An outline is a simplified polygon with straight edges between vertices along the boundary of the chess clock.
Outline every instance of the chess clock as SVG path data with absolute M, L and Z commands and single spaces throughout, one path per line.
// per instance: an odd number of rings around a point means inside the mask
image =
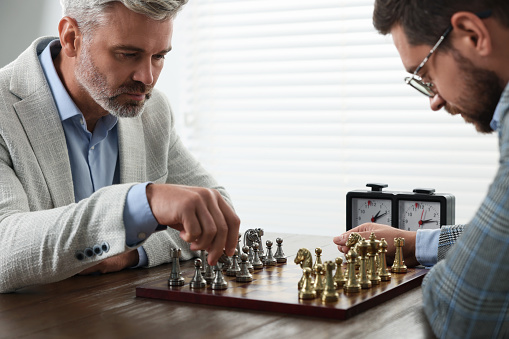
M 393 191 L 383 191 L 388 186 L 384 184 L 368 183 L 366 186 L 371 188 L 371 190 L 356 190 L 348 192 L 346 198 L 346 209 L 347 220 L 346 229 L 349 230 L 361 224 L 370 222 L 388 225 L 402 229 L 415 231 L 419 229 L 432 229 L 439 228 L 443 225 L 449 225 L 454 224 L 455 214 L 455 198 L 452 194 L 446 193 L 435 193 L 435 189 L 414 189 L 413 192 Z
M 414 189 L 412 193 L 401 193 L 397 195 L 398 223 L 398 228 L 413 231 L 420 229 L 434 229 L 439 228 L 443 225 L 450 225 L 454 224 L 455 218 L 455 198 L 452 194 L 444 193 L 435 193 L 435 189 Z
M 398 219 L 394 209 L 395 201 L 395 196 L 393 192 L 382 191 L 387 187 L 387 184 L 368 183 L 366 186 L 371 188 L 371 190 L 357 190 L 348 192 L 346 197 L 347 213 L 347 230 L 367 222 L 371 222 L 393 226 L 393 221 Z

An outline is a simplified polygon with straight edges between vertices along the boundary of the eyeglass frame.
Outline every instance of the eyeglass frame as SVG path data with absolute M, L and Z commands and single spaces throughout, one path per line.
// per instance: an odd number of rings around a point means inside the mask
M 436 44 L 432 48 L 428 54 L 415 70 L 411 76 L 404 78 L 405 83 L 409 85 L 423 94 L 431 98 L 437 94 L 432 90 L 433 83 L 429 82 L 427 83 L 423 82 L 421 77 L 417 74 L 423 67 L 432 55 L 448 35 L 452 31 L 453 27 L 451 24 L 444 32 L 440 37 Z M 476 17 L 477 16 L 482 19 L 490 17 L 492 14 L 492 10 L 487 10 L 482 12 L 476 13 Z

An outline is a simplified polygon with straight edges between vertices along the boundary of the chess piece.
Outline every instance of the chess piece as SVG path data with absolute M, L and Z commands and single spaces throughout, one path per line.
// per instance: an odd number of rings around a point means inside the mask
M 206 260 L 205 262 L 206 264 L 206 269 L 204 277 L 205 281 L 206 279 L 207 284 L 211 284 L 214 279 L 215 275 L 213 271 L 213 266 L 209 265 Z
M 267 240 L 266 243 L 267 251 L 267 255 L 265 259 L 264 264 L 266 266 L 275 266 L 276 264 L 276 260 L 273 255 L 272 251 L 272 247 L 273 243 L 271 240 Z
M 317 296 L 315 290 L 313 289 L 313 285 L 311 281 L 311 268 L 307 267 L 306 266 L 303 270 L 303 275 L 304 281 L 301 288 L 299 288 L 299 299 L 315 299 Z
M 254 256 L 252 265 L 255 270 L 258 269 L 262 269 L 263 267 L 263 263 L 260 259 L 259 254 L 259 245 L 258 243 L 254 243 L 253 246 Z
M 322 293 L 324 289 L 323 278 L 324 273 L 323 264 L 318 264 L 314 266 L 315 272 L 315 279 L 313 287 L 316 293 L 317 297 L 319 297 Z
M 304 270 L 304 268 L 308 268 L 312 269 L 313 264 L 312 259 L 312 255 L 310 251 L 306 248 L 300 248 L 298 251 L 294 260 L 295 264 L 298 264 Z M 298 287 L 300 291 L 304 283 L 305 277 L 304 272 L 303 270 L 303 274 L 302 277 L 298 283 Z M 314 282 L 311 283 L 314 284 Z
M 407 268 L 404 262 L 403 255 L 403 247 L 405 242 L 404 238 L 399 237 L 394 239 L 394 244 L 396 248 L 395 257 L 393 265 L 391 269 L 392 273 L 405 273 L 407 272 Z
M 321 258 L 322 249 L 318 247 L 318 248 L 315 249 L 316 258 L 315 262 L 313 266 L 313 271 L 316 272 L 316 267 L 318 264 L 323 265 Z
M 206 281 L 203 277 L 201 270 L 202 264 L 202 260 L 200 259 L 196 259 L 194 263 L 195 265 L 195 272 L 193 277 L 191 281 L 190 282 L 190 288 L 195 289 L 200 289 L 205 287 L 206 285 Z
M 242 235 L 240 232 L 238 235 L 237 249 L 239 257 L 240 256 L 242 251 L 241 250 L 241 246 L 240 244 Z
M 218 260 L 219 265 L 217 266 L 219 267 L 223 270 L 226 271 L 232 264 L 232 259 L 227 256 L 224 252 Z
M 325 264 L 326 271 L 325 284 L 324 290 L 322 293 L 322 302 L 326 303 L 327 302 L 333 302 L 338 300 L 339 299 L 339 295 L 337 291 L 336 290 L 335 283 L 333 277 L 332 271 L 333 271 L 336 265 L 331 261 L 326 261 Z
M 236 277 L 236 281 L 239 282 L 249 282 L 253 281 L 253 277 L 248 268 L 249 261 L 248 260 L 248 254 L 246 253 L 242 253 L 240 257 L 241 261 L 240 266 L 240 270 L 237 274 Z
M 340 256 L 335 259 L 336 267 L 336 271 L 334 277 L 334 281 L 336 285 L 337 290 L 338 289 L 343 287 L 347 280 L 343 272 L 342 266 L 343 260 Z
M 381 237 L 380 244 L 380 266 L 379 275 L 382 281 L 390 281 L 391 279 L 391 274 L 387 269 L 386 254 L 388 245 L 385 239 Z
M 206 266 L 208 265 L 207 260 L 207 254 L 205 250 L 201 250 L 200 253 L 200 258 L 202 262 L 202 265 L 201 270 L 203 276 L 206 272 Z
M 348 277 L 346 282 L 343 287 L 344 291 L 347 293 L 354 293 L 359 292 L 361 291 L 361 287 L 357 279 L 355 269 L 355 263 L 358 256 L 355 250 L 351 248 L 345 256 L 348 262 Z
M 360 279 L 359 283 L 363 289 L 368 289 L 372 287 L 372 282 L 368 279 L 367 270 L 367 262 L 366 264 L 367 259 L 368 249 L 370 245 L 368 243 L 364 238 L 357 247 L 359 252 L 360 262 L 360 267 L 359 271 L 360 275 L 359 279 Z
M 379 241 L 375 239 L 375 234 L 371 233 L 368 244 L 369 244 L 368 248 L 369 266 L 370 264 L 369 280 L 371 281 L 372 285 L 379 285 L 381 281 L 378 270 L 376 266 L 376 256 L 378 252 L 379 245 Z
M 240 268 L 238 264 L 238 253 L 237 248 L 232 258 L 232 263 L 230 267 L 226 270 L 226 275 L 229 276 L 235 276 L 238 274 L 236 273 L 240 271 Z
M 277 238 L 276 241 L 277 245 L 277 249 L 275 254 L 274 255 L 275 260 L 276 258 L 277 263 L 286 263 L 287 261 L 287 259 L 283 251 L 282 247 L 283 239 L 281 238 Z
M 220 269 L 218 265 L 215 265 L 214 268 L 215 277 L 211 284 L 211 288 L 214 290 L 222 290 L 227 289 L 228 284 L 227 283 L 222 273 L 222 269 Z
M 180 266 L 179 262 L 179 258 L 181 254 L 181 249 L 172 248 L 170 254 L 171 252 L 172 264 L 172 270 L 170 276 L 168 280 L 168 286 L 183 286 L 184 284 L 184 279 L 181 274 Z
M 248 255 L 247 266 L 249 272 L 253 272 L 254 270 L 253 266 L 252 265 L 252 258 L 250 261 L 249 256 L 250 248 L 247 246 L 243 246 L 242 249 L 243 252 Z

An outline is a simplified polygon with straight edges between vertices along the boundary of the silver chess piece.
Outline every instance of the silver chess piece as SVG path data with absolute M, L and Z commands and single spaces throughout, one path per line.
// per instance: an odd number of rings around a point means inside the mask
M 267 266 L 275 266 L 276 264 L 276 260 L 273 255 L 272 251 L 272 247 L 273 243 L 270 239 L 266 241 L 267 255 L 264 261 L 264 265 Z
M 215 275 L 213 271 L 213 267 L 207 263 L 207 259 L 206 257 L 205 262 L 206 268 L 204 278 L 208 284 L 211 284 L 214 279 Z
M 248 259 L 248 255 L 246 253 L 242 253 L 240 257 L 241 261 L 240 266 L 240 270 L 237 274 L 236 277 L 236 281 L 239 282 L 249 282 L 253 281 L 253 277 L 248 268 L 248 263 L 249 263 Z
M 258 243 L 254 243 L 253 246 L 254 255 L 253 262 L 252 264 L 254 269 L 262 269 L 263 267 L 263 263 L 260 259 L 259 254 L 259 245 Z
M 172 270 L 170 276 L 168 280 L 168 285 L 171 286 L 183 286 L 184 284 L 184 279 L 181 274 L 180 266 L 179 262 L 179 258 L 181 254 L 181 250 L 180 248 L 176 249 L 174 247 L 171 251 L 172 265 Z
M 232 258 L 232 263 L 230 267 L 226 270 L 226 275 L 229 276 L 236 276 L 238 271 L 240 271 L 240 267 L 238 263 L 238 250 L 236 249 L 234 254 Z
M 287 259 L 283 251 L 282 247 L 283 239 L 281 238 L 277 238 L 276 241 L 277 245 L 277 249 L 275 254 L 274 255 L 275 260 L 276 258 L 277 263 L 286 263 L 287 261 Z
M 193 277 L 191 281 L 190 282 L 190 288 L 195 289 L 200 289 L 206 287 L 206 281 L 202 275 L 201 269 L 202 265 L 202 260 L 200 259 L 196 259 L 194 263 L 195 265 L 195 272 Z
M 211 288 L 214 290 L 222 290 L 227 289 L 228 285 L 223 275 L 221 270 L 218 265 L 215 265 L 213 269 L 214 269 L 215 275 L 214 279 L 211 284 Z
M 252 265 L 252 259 L 250 260 L 249 256 L 250 248 L 247 246 L 243 246 L 242 251 L 247 255 L 248 255 L 247 265 L 249 272 L 253 272 L 254 270 L 253 266 Z

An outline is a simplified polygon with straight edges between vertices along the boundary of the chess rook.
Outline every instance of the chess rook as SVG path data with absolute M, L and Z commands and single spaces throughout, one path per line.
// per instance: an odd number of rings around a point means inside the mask
M 326 270 L 325 285 L 324 290 L 322 293 L 322 302 L 326 303 L 329 302 L 334 302 L 338 300 L 339 299 L 339 295 L 337 291 L 336 290 L 335 283 L 333 277 L 332 271 L 333 271 L 336 265 L 332 261 L 329 261 L 325 262 L 325 272 Z
M 180 248 L 176 249 L 174 248 L 169 252 L 171 253 L 172 263 L 172 270 L 170 276 L 168 280 L 168 285 L 171 286 L 183 286 L 185 281 L 183 277 L 182 276 L 180 267 L 179 258 L 181 254 L 181 250 Z

